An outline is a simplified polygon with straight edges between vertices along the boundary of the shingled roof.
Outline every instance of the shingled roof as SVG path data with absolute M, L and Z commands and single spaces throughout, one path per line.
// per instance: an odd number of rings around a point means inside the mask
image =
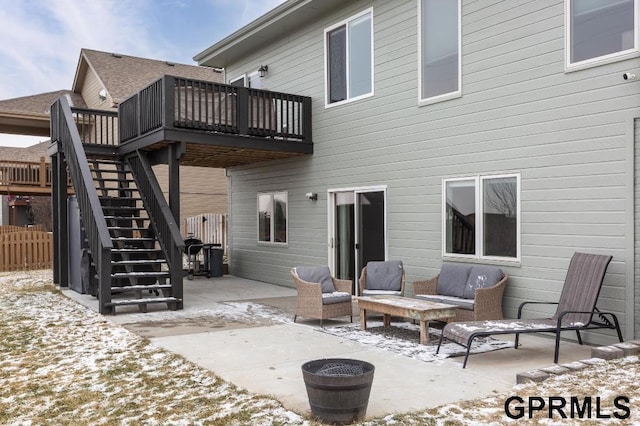
M 57 91 L 10 99 L 0 101 L 0 133 L 6 133 L 39 136 L 49 136 L 49 114 L 50 108 L 54 101 L 62 96 L 66 96 L 70 105 L 82 108 L 87 108 L 86 104 L 81 95 L 72 92 L 68 90 Z
M 217 82 L 223 82 L 222 73 L 214 68 L 192 65 L 188 65 L 105 52 L 86 49 L 82 49 L 73 85 L 73 92 L 80 92 L 86 72 L 86 67 L 91 67 L 115 103 L 118 104 L 133 94 L 139 91 L 164 75 L 170 75 L 201 80 Z
M 50 163 L 50 158 L 48 154 L 48 148 L 51 144 L 50 141 L 44 141 L 31 146 L 22 148 L 20 147 L 14 147 L 0 146 L 0 159 L 7 160 L 16 161 L 39 162 L 43 156 L 45 158 L 45 162 Z
M 12 113 L 18 115 L 40 116 L 48 118 L 50 107 L 56 100 L 62 96 L 66 96 L 71 106 L 86 108 L 86 105 L 81 95 L 72 92 L 68 90 L 57 91 L 22 97 L 4 100 L 0 100 L 0 110 L 4 113 Z
M 113 107 L 164 75 L 169 75 L 206 81 L 223 82 L 222 72 L 209 67 L 181 64 L 86 49 L 82 49 L 75 75 L 72 90 L 63 90 L 4 100 L 0 100 L 0 133 L 4 133 L 43 136 L 49 136 L 49 110 L 54 101 L 65 95 L 71 107 L 89 108 L 81 93 L 88 68 L 92 71 L 107 91 L 113 101 Z

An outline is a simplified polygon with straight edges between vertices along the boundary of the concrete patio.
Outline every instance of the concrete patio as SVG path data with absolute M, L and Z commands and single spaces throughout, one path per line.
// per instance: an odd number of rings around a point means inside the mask
M 510 348 L 471 356 L 466 370 L 461 368 L 462 357 L 432 362 L 425 362 L 318 331 L 320 321 L 302 318 L 295 323 L 272 324 L 210 323 L 206 321 L 172 321 L 170 311 L 163 315 L 164 321 L 149 321 L 135 309 L 120 308 L 115 316 L 104 316 L 109 321 L 119 324 L 148 339 L 155 345 L 181 355 L 193 362 L 212 371 L 223 379 L 255 393 L 272 395 L 283 403 L 284 407 L 303 413 L 311 413 L 300 368 L 304 362 L 319 358 L 352 358 L 371 362 L 376 369 L 366 417 L 376 417 L 388 414 L 415 411 L 449 403 L 487 396 L 495 392 L 510 392 L 515 383 L 516 374 L 529 370 L 553 365 L 554 340 L 538 335 L 521 335 L 521 349 Z M 296 290 L 226 275 L 220 278 L 185 280 L 185 309 L 177 314 L 225 306 L 223 302 L 250 302 L 275 307 L 289 314 L 292 320 L 295 304 Z M 564 341 L 561 343 L 560 364 L 590 358 L 591 347 Z M 64 294 L 97 312 L 96 298 L 64 289 Z M 346 324 L 343 319 L 324 321 L 325 327 Z M 354 322 L 358 321 L 358 310 L 354 302 Z M 150 312 L 159 309 L 150 305 Z

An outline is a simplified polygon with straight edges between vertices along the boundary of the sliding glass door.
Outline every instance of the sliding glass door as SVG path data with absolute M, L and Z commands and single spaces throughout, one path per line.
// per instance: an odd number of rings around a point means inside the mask
M 354 285 L 353 291 L 356 295 L 357 280 L 362 269 L 368 261 L 386 260 L 386 188 L 364 188 L 360 189 L 338 190 L 329 192 L 330 256 L 332 271 L 337 278 L 353 280 Z

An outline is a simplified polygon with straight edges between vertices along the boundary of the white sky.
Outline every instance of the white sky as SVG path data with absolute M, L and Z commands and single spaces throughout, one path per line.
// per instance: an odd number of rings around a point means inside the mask
M 91 49 L 195 65 L 193 56 L 260 16 L 285 0 L 57 0 L 53 1 L 31 0 L 0 0 L 0 96 L 0 100 L 71 88 L 81 47 Z M 46 139 L 0 134 L 0 146 L 28 146 Z

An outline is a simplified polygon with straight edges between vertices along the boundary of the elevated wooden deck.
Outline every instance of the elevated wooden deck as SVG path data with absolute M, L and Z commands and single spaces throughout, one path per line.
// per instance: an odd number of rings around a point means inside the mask
M 222 168 L 314 153 L 311 137 L 311 99 L 308 97 L 166 76 L 125 101 L 119 106 L 118 121 L 119 143 L 117 149 L 117 155 L 125 155 L 137 150 L 152 151 L 162 150 L 172 143 L 180 142 L 181 165 Z
M 51 195 L 51 164 L 46 162 L 45 157 L 41 157 L 39 162 L 0 160 L 0 195 Z

